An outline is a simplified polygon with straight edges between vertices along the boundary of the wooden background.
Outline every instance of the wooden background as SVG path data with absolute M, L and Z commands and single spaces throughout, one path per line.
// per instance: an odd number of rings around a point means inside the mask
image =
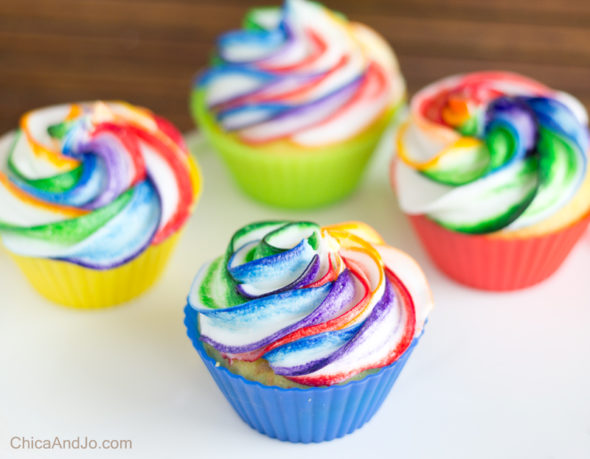
M 223 31 L 237 27 L 248 5 L 273 4 L 267 1 L 204 0 L 0 0 L 0 133 L 15 127 L 22 112 L 35 107 L 61 102 L 97 99 L 122 99 L 148 107 L 172 120 L 184 131 L 193 127 L 187 108 L 187 98 L 193 75 L 207 60 L 216 36 Z M 506 69 L 524 73 L 557 88 L 571 92 L 590 107 L 590 0 L 422 0 L 410 1 L 388 0 L 325 1 L 330 6 L 345 13 L 352 19 L 366 23 L 382 33 L 390 42 L 397 53 L 411 93 L 431 80 L 453 73 L 483 69 Z

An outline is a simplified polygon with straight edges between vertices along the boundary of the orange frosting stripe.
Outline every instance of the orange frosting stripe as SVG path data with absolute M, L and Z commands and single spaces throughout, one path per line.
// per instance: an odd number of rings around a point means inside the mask
M 72 207 L 55 205 L 34 197 L 14 185 L 4 173 L 0 172 L 0 183 L 12 194 L 22 201 L 28 204 L 42 209 L 61 214 L 67 217 L 78 217 L 89 213 L 89 211 Z
M 63 155 L 58 151 L 39 142 L 35 139 L 29 127 L 29 119 L 33 112 L 32 111 L 22 115 L 20 122 L 20 127 L 26 138 L 34 154 L 38 157 L 46 160 L 61 170 L 71 170 L 79 165 L 78 161 Z M 72 115 L 73 111 L 75 114 L 75 109 L 72 108 L 68 116 Z
M 410 126 L 410 122 L 406 121 L 402 126 L 400 126 L 396 141 L 397 147 L 397 153 L 400 159 L 408 165 L 418 170 L 427 170 L 435 167 L 442 158 L 456 149 L 476 147 L 481 145 L 482 143 L 479 139 L 472 137 L 467 137 L 459 138 L 450 145 L 442 149 L 434 156 L 428 160 L 423 162 L 416 161 L 411 158 L 404 144 L 403 138 Z

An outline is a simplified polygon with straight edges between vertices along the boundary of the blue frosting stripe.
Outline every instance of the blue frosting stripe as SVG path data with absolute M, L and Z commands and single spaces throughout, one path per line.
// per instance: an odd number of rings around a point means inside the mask
M 257 222 L 238 230 L 231 239 L 227 254 L 204 266 L 197 275 L 187 299 L 188 303 L 199 315 L 199 332 L 202 340 L 230 359 L 251 361 L 265 358 L 275 373 L 299 382 L 296 378 L 303 377 L 308 385 L 332 384 L 368 369 L 376 368 L 398 358 L 410 344 L 416 322 L 414 305 L 400 281 L 387 271 L 378 249 L 367 240 L 382 241 L 373 229 L 355 222 L 323 228 L 309 222 Z M 244 285 L 272 286 L 272 291 L 259 291 L 257 296 L 249 296 L 253 289 L 247 290 Z M 402 292 L 398 298 L 397 288 Z
M 201 326 L 201 332 L 203 340 L 222 352 L 229 353 L 241 353 L 258 349 L 281 337 L 292 331 L 292 325 L 299 322 L 320 306 L 330 292 L 332 283 L 328 283 L 319 287 L 294 289 L 255 299 L 240 305 L 222 309 L 211 309 L 199 308 L 198 310 L 203 316 Z M 236 345 L 226 344 L 215 340 L 210 336 L 225 335 L 229 331 L 245 341 L 252 337 L 252 341 Z
M 363 325 L 359 324 L 342 330 L 331 331 L 322 333 L 297 340 L 276 348 L 263 355 L 277 375 L 296 376 L 312 372 L 321 368 L 327 364 L 331 356 L 341 349 L 353 339 Z
M 309 266 L 315 254 L 314 250 L 305 239 L 298 243 L 295 247 L 277 254 L 257 259 L 246 263 L 236 265 L 236 258 L 240 256 L 242 252 L 250 248 L 245 246 L 237 250 L 230 259 L 227 268 L 229 273 L 237 282 L 250 284 L 267 283 L 278 280 L 282 280 L 287 276 L 292 276 L 296 279 Z
M 62 259 L 84 266 L 96 269 L 108 269 L 121 265 L 134 258 L 149 246 L 154 235 L 158 228 L 161 216 L 161 209 L 159 197 L 153 184 L 147 179 L 137 184 L 133 189 L 133 194 L 131 200 L 123 210 L 97 231 L 80 243 Z
M 42 200 L 62 205 L 77 207 L 83 207 L 98 197 L 105 184 L 107 177 L 106 169 L 103 160 L 91 154 L 85 154 L 82 160 L 82 172 L 75 186 L 62 192 L 49 191 L 32 185 L 18 177 L 15 173 L 9 175 L 10 180 L 19 188 L 33 196 Z

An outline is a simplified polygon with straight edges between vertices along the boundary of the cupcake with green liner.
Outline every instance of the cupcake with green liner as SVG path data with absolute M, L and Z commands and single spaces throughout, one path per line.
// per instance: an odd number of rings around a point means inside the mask
M 263 8 L 251 10 L 246 16 L 243 30 L 226 33 L 219 38 L 215 57 L 210 68 L 200 74 L 191 95 L 191 109 L 200 128 L 215 149 L 221 154 L 240 187 L 255 199 L 274 205 L 293 208 L 317 206 L 333 202 L 352 192 L 358 183 L 365 167 L 385 129 L 404 100 L 405 86 L 396 58 L 388 44 L 375 32 L 366 26 L 353 22 L 317 3 L 304 0 L 289 0 L 280 8 Z
M 324 227 L 308 222 L 267 221 L 247 225 L 234 234 L 224 254 L 201 268 L 189 293 L 185 319 L 189 337 L 221 390 L 243 420 L 256 430 L 271 437 L 296 442 L 314 442 L 325 441 L 348 434 L 369 420 L 382 403 L 419 339 L 433 303 L 426 279 L 417 264 L 405 254 L 387 245 L 371 227 L 357 221 Z
M 19 129 L 4 136 L 0 141 L 0 236 L 4 246 L 36 290 L 48 299 L 60 304 L 80 308 L 104 307 L 127 301 L 149 288 L 161 274 L 196 203 L 200 182 L 197 166 L 190 157 L 181 135 L 169 122 L 145 109 L 121 102 L 98 102 L 60 105 L 30 111 L 22 117 Z
M 449 77 L 433 83 L 417 93 L 412 99 L 410 119 L 398 130 L 397 157 L 393 162 L 392 179 L 402 210 L 408 215 L 423 244 L 437 265 L 452 278 L 470 286 L 492 290 L 508 290 L 530 286 L 550 276 L 563 262 L 590 222 L 590 174 L 587 164 L 589 142 L 587 113 L 581 103 L 572 96 L 520 75 L 506 72 L 478 72 Z

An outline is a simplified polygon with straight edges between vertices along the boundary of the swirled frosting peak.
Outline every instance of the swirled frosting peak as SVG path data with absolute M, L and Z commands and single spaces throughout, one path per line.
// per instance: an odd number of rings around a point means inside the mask
M 447 78 L 432 84 L 415 95 L 411 104 L 411 117 L 398 134 L 398 153 L 401 160 L 396 168 L 396 181 L 401 208 L 408 214 L 425 214 L 446 227 L 466 233 L 487 233 L 503 229 L 514 230 L 531 226 L 551 216 L 568 203 L 577 192 L 585 178 L 589 141 L 586 110 L 573 97 L 516 74 L 500 72 L 481 72 Z
M 246 17 L 244 29 L 227 33 L 218 39 L 215 65 L 198 78 L 197 87 L 206 91 L 207 104 L 222 128 L 236 133 L 243 142 L 258 143 L 286 139 L 303 146 L 318 146 L 344 141 L 362 132 L 403 98 L 405 88 L 396 59 L 387 43 L 370 28 L 347 20 L 319 4 L 305 0 L 286 0 L 282 8 L 262 8 L 252 10 Z
M 192 210 L 199 185 L 198 172 L 178 131 L 167 121 L 144 109 L 120 102 L 98 103 L 55 106 L 32 111 L 22 116 L 19 130 L 0 139 L 0 235 L 5 246 L 14 253 L 26 256 L 61 259 L 96 269 L 115 267 L 134 258 L 150 245 L 161 243 L 181 228 Z
M 274 372 L 297 383 L 314 386 L 335 384 L 369 369 L 383 367 L 395 361 L 421 332 L 426 318 L 432 307 L 431 296 L 423 273 L 413 260 L 406 255 L 388 246 L 374 230 L 365 224 L 354 222 L 325 227 L 308 222 L 267 221 L 248 225 L 234 234 L 224 255 L 205 265 L 197 275 L 188 297 L 189 305 L 198 312 L 201 339 L 228 358 L 249 361 L 265 358 Z

